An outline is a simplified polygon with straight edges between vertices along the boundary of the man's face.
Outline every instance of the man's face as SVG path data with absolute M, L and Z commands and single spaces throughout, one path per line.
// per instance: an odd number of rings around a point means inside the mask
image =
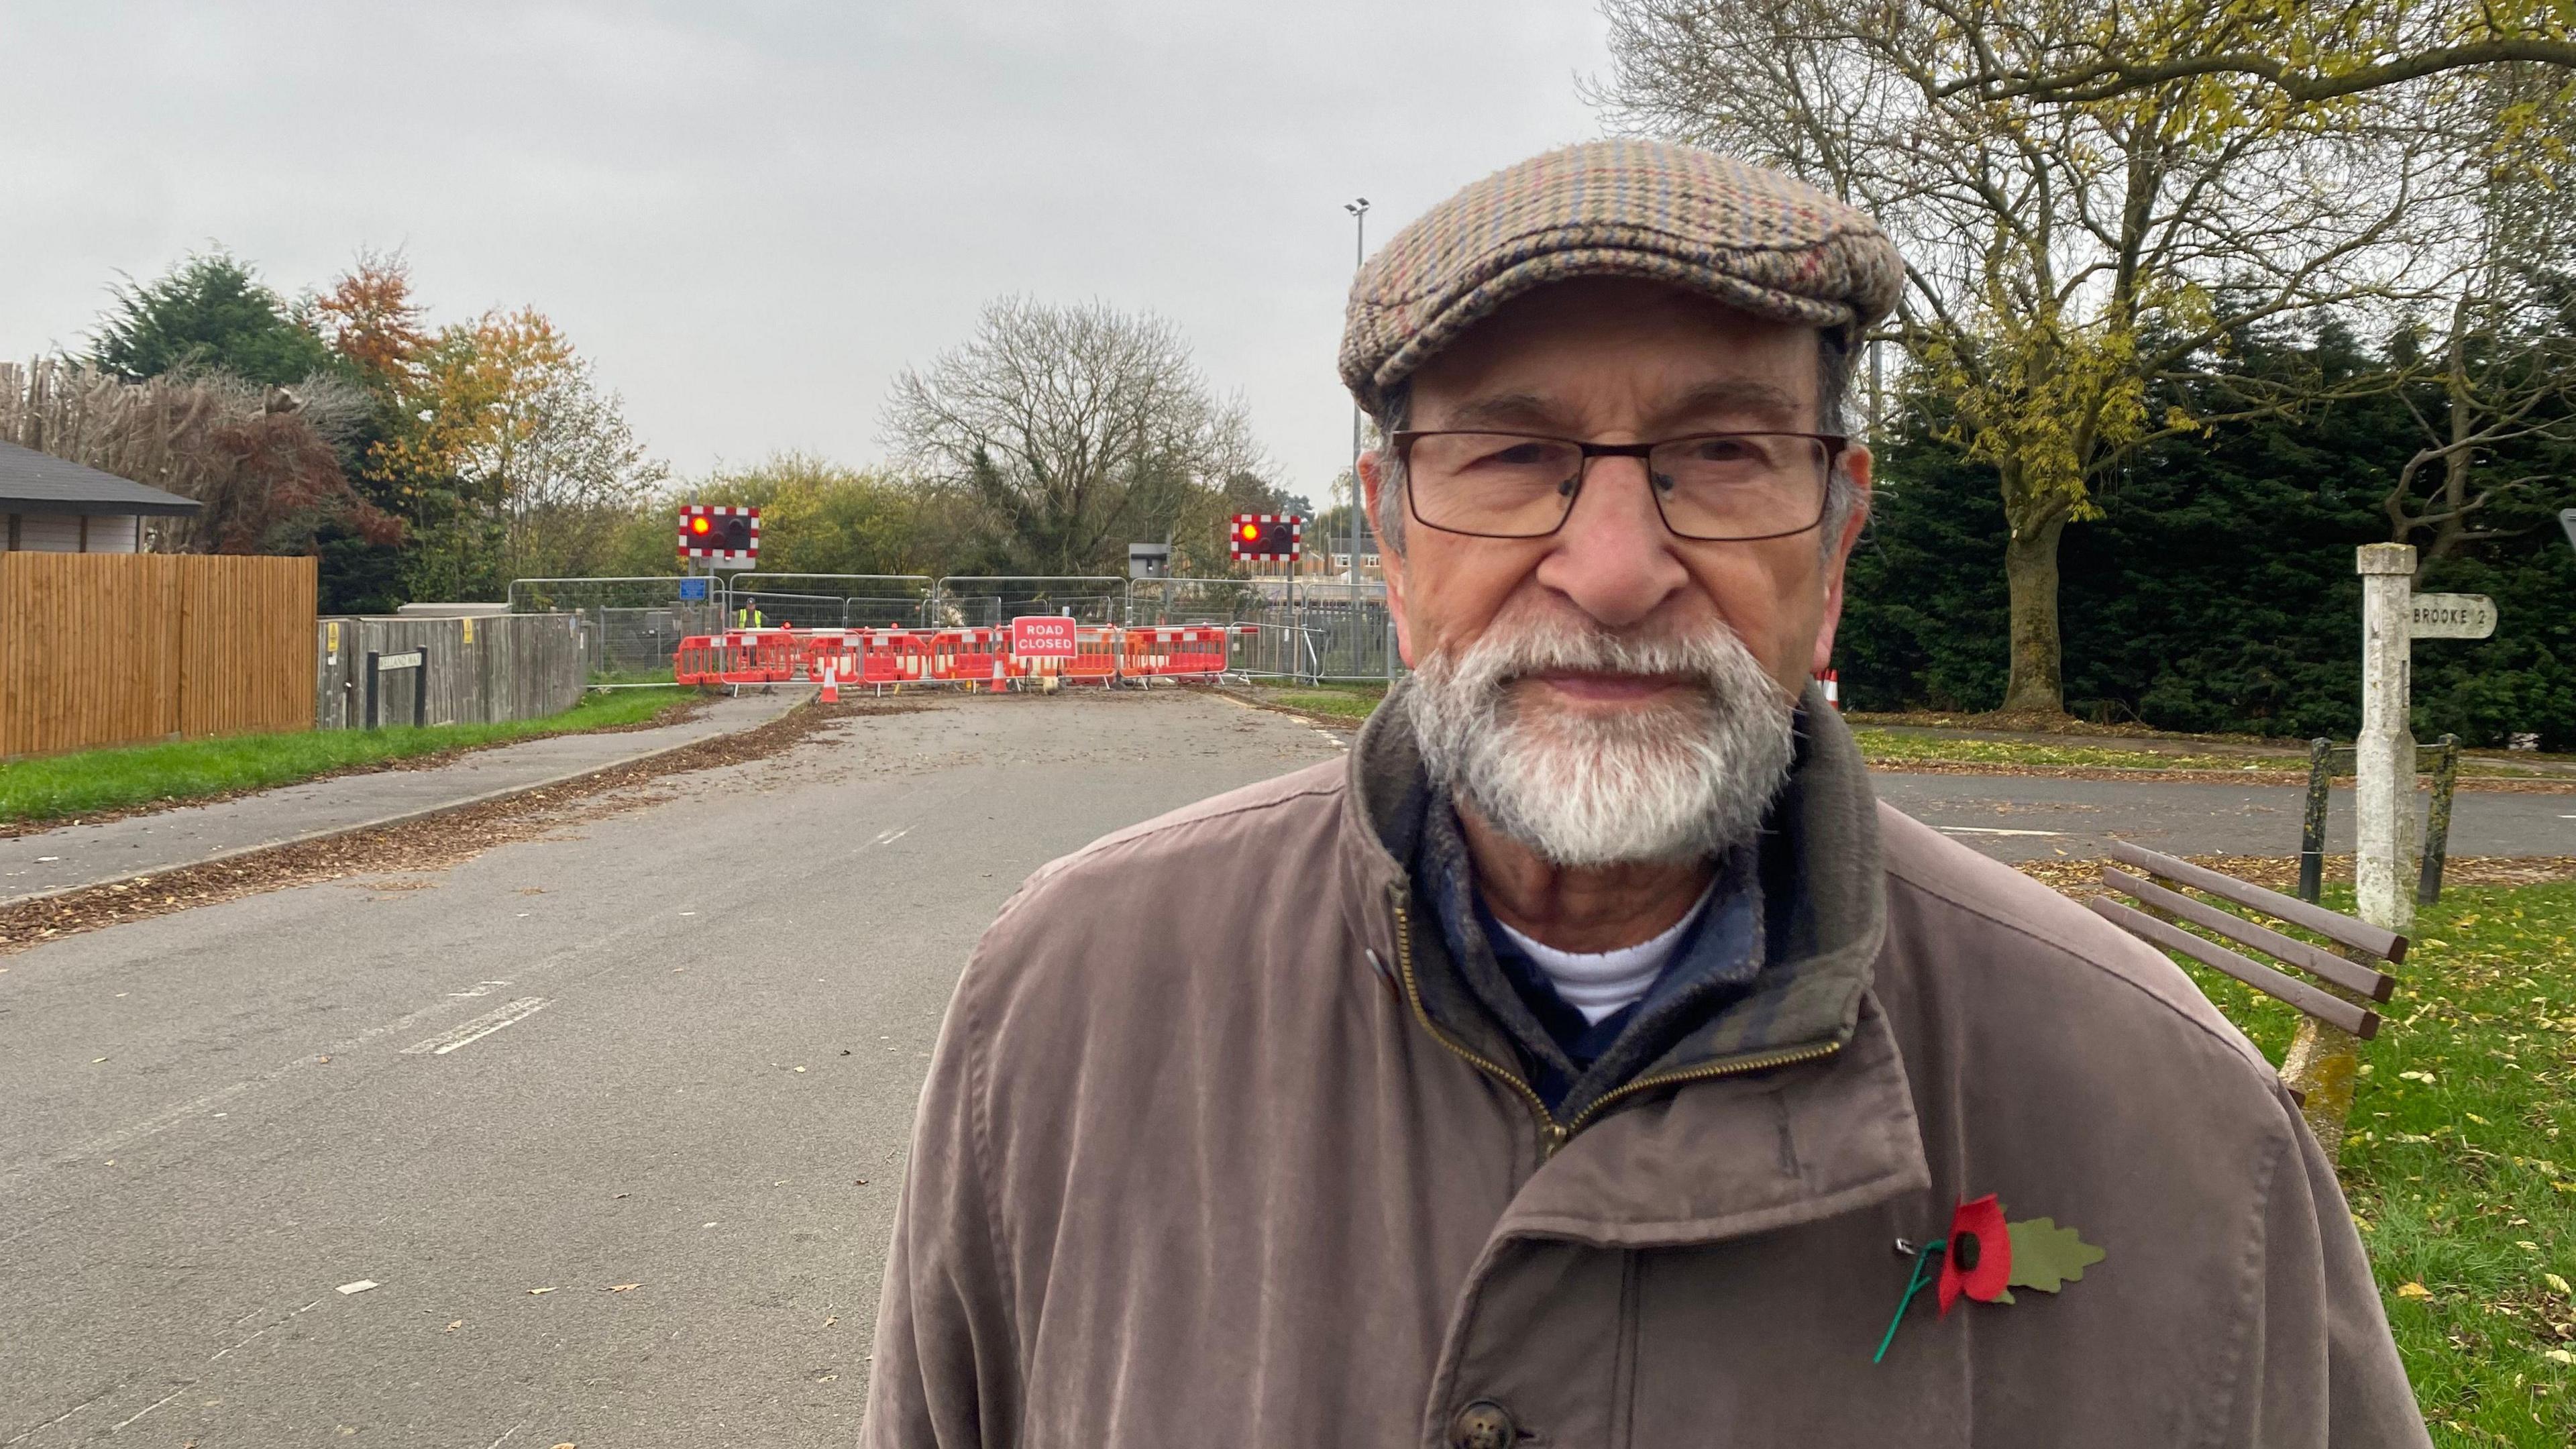
M 1814 530 L 1752 541 L 1690 541 L 1664 525 L 1640 458 L 1594 459 L 1562 527 L 1548 537 L 1503 539 L 1444 532 L 1412 519 L 1387 575 L 1406 659 L 1419 671 L 1413 716 L 1427 765 L 1465 805 L 1542 856 L 1571 867 L 1705 856 L 1749 837 L 1789 766 L 1789 706 L 1809 673 L 1828 657 L 1844 559 L 1862 521 L 1857 508 L 1830 540 Z M 1817 432 L 1818 338 L 1813 329 L 1761 321 L 1653 283 L 1608 279 L 1563 284 L 1527 296 L 1473 330 L 1412 377 L 1412 429 L 1539 433 L 1602 443 L 1654 442 L 1705 432 Z M 1361 460 L 1373 507 L 1388 474 L 1374 456 Z M 1846 474 L 1866 487 L 1867 454 L 1846 454 Z M 1801 491 L 1822 481 L 1793 471 Z
M 1660 522 L 1640 459 L 1594 459 L 1573 510 L 1556 534 L 1539 539 L 1494 539 L 1446 533 L 1408 521 L 1403 554 L 1384 553 L 1407 664 L 1470 645 L 1504 611 L 1578 614 L 1604 630 L 1685 633 L 1723 624 L 1790 696 L 1829 661 L 1845 560 L 1864 519 L 1857 509 L 1830 544 L 1814 531 L 1752 542 L 1697 542 L 1676 537 Z M 1411 376 L 1411 429 L 1493 428 L 1610 443 L 1647 441 L 1709 431 L 1817 431 L 1818 339 L 1814 329 L 1756 318 L 1651 282 L 1606 278 L 1569 281 L 1525 295 L 1471 331 Z M 1536 680 L 1565 708 L 1614 710 L 1643 702 L 1655 682 L 1567 676 Z M 1865 490 L 1872 460 L 1857 446 L 1842 454 L 1846 475 Z M 1384 465 L 1372 454 L 1361 462 L 1373 519 Z

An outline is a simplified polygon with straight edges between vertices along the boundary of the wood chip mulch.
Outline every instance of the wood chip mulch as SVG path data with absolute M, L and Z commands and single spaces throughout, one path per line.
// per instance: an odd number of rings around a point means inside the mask
M 0 909 L 0 956 L 58 937 L 274 890 L 357 876 L 447 868 L 494 847 L 534 839 L 556 830 L 654 804 L 670 797 L 638 788 L 660 778 L 771 758 L 844 719 L 873 714 L 912 712 L 916 705 L 866 700 L 827 705 L 808 704 L 752 729 L 699 742 L 658 757 L 548 788 L 411 822 L 342 835 Z

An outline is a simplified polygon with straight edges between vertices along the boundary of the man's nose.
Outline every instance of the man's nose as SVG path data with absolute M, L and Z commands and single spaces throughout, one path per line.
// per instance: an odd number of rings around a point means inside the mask
M 1535 573 L 1539 583 L 1561 594 L 1597 622 L 1614 629 L 1639 623 L 1688 584 L 1689 573 L 1673 549 L 1675 539 L 1663 522 L 1652 497 L 1644 459 L 1613 457 L 1593 459 L 1573 508 Z

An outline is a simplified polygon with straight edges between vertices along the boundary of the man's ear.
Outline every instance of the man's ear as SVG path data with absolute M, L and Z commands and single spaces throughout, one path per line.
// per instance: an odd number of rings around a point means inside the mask
M 1380 523 L 1379 499 L 1387 478 L 1381 453 L 1373 450 L 1359 455 L 1355 463 L 1361 485 L 1363 507 L 1372 536 L 1377 543 L 1388 608 L 1396 629 L 1400 656 L 1409 668 L 1415 665 L 1415 655 L 1404 607 L 1403 561 L 1400 553 L 1390 546 Z
M 1847 561 L 1869 519 L 1874 458 L 1866 447 L 1854 444 L 1843 453 L 1840 465 L 1858 492 L 1858 499 L 1824 563 L 1825 598 L 1811 665 L 1811 675 L 1829 669 L 1843 603 Z

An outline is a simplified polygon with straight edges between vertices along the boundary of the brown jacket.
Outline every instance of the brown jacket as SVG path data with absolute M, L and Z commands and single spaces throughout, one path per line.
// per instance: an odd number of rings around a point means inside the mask
M 1809 741 L 1770 827 L 1794 868 L 1757 985 L 1577 1122 L 1557 1123 L 1522 1085 L 1516 1052 L 1459 981 L 1406 878 L 1405 811 L 1423 786 L 1398 692 L 1350 757 L 1221 797 L 1111 836 L 1039 872 L 1003 911 L 963 975 L 930 1073 L 887 1268 L 864 1437 L 871 1446 L 1841 1445 L 2368 1446 L 2427 1443 L 2337 1183 L 2266 1064 L 2168 961 L 2039 885 L 1876 804 L 1847 731 L 1811 699 Z M 1942 1236 L 1956 1202 L 1989 1192 L 2017 1219 L 2049 1215 L 2109 1254 L 2060 1293 L 1910 1311 L 1884 1363 L 1870 1361 L 1908 1277 L 1894 1241 Z

